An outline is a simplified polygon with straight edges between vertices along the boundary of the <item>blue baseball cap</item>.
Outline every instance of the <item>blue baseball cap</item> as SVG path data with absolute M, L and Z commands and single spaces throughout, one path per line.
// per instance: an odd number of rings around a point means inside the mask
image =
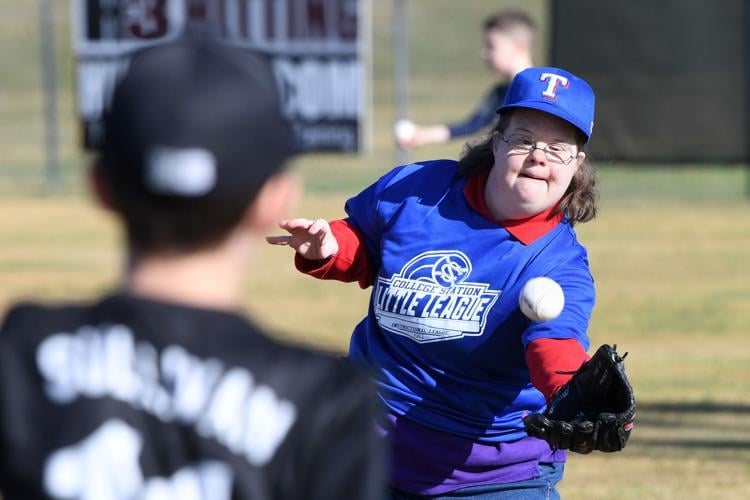
M 511 82 L 502 106 L 496 111 L 501 114 L 504 110 L 516 108 L 527 108 L 534 109 L 548 113 L 558 117 L 573 125 L 583 133 L 588 141 L 592 132 L 594 121 L 595 95 L 592 88 L 587 82 L 567 71 L 553 67 L 534 67 L 522 71 L 515 76 Z

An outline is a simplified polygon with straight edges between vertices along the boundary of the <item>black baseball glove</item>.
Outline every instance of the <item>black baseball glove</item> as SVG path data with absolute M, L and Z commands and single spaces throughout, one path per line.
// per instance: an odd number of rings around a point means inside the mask
M 545 412 L 527 416 L 524 420 L 527 433 L 532 436 L 546 440 L 554 449 L 569 449 L 575 452 L 586 454 L 596 450 L 607 452 L 621 451 L 625 446 L 633 426 L 635 410 L 635 402 L 633 390 L 625 373 L 623 361 L 627 353 L 621 357 L 616 353 L 616 346 L 605 345 L 601 346 L 590 360 L 583 364 L 579 370 L 574 373 L 572 379 L 555 393 L 551 399 Z

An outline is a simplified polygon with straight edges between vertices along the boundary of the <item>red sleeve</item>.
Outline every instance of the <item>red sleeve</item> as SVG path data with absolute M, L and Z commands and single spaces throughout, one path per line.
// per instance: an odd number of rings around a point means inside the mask
M 577 340 L 573 339 L 557 339 L 544 338 L 533 340 L 528 344 L 525 356 L 532 384 L 544 395 L 548 402 L 556 391 L 570 380 L 573 373 L 579 369 L 582 364 L 590 358 Z
M 364 289 L 372 284 L 374 277 L 373 267 L 360 233 L 344 219 L 330 221 L 330 226 L 339 246 L 339 251 L 333 256 L 324 260 L 308 260 L 295 253 L 295 266 L 299 271 L 319 279 L 336 280 L 346 282 L 358 281 L 360 287 Z

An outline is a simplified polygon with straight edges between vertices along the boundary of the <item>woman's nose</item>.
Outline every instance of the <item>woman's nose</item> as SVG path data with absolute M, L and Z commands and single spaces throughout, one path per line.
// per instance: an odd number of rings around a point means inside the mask
M 541 164 L 545 165 L 547 160 L 545 151 L 539 147 L 535 147 L 530 153 L 530 159 L 537 164 Z

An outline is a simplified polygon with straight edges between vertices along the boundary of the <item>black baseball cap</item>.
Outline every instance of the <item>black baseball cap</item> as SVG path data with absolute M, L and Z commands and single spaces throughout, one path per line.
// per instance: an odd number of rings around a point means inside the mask
M 282 114 L 276 83 L 269 64 L 261 55 L 243 48 L 234 47 L 218 41 L 184 39 L 144 49 L 136 53 L 124 75 L 115 85 L 111 105 L 104 115 L 105 134 L 100 153 L 100 166 L 107 174 L 114 190 L 126 189 L 149 197 L 198 200 L 205 202 L 241 197 L 251 199 L 269 177 L 283 166 L 292 153 L 292 142 L 288 125 Z

